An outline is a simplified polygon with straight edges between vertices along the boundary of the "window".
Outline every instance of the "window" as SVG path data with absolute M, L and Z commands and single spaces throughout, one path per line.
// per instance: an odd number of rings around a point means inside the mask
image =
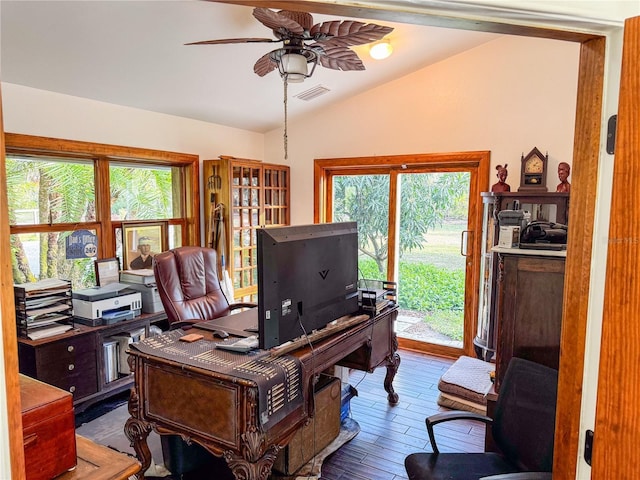
M 95 285 L 94 263 L 96 259 L 122 256 L 122 223 L 133 221 L 142 224 L 163 221 L 168 225 L 166 244 L 168 248 L 199 243 L 199 234 L 198 163 L 198 156 L 167 152 L 11 134 L 6 134 L 7 191 L 9 202 L 11 257 L 15 283 L 30 282 L 45 278 L 71 279 L 74 290 Z

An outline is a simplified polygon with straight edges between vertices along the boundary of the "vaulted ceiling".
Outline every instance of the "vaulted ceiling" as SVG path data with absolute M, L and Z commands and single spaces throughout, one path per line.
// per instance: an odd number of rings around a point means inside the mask
M 253 7 L 198 1 L 4 1 L 0 2 L 2 81 L 49 91 L 260 132 L 267 132 L 282 125 L 284 92 L 283 83 L 276 70 L 261 78 L 252 71 L 255 60 L 280 44 L 251 43 L 199 46 L 184 46 L 188 42 L 224 38 L 253 37 L 273 37 L 273 33 L 252 16 Z M 373 60 L 368 53 L 368 46 L 353 47 L 365 64 L 366 71 L 338 71 L 318 67 L 311 78 L 300 84 L 288 84 L 288 121 L 302 121 L 316 109 L 388 82 L 496 38 L 497 34 L 370 20 L 394 28 L 389 37 L 394 49 L 393 55 L 385 60 Z M 311 100 L 300 100 L 297 95 L 322 86 L 328 92 Z M 345 18 L 314 14 L 314 23 Z

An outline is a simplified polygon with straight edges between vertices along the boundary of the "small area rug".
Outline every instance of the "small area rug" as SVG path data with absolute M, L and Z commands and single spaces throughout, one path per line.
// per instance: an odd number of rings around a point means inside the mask
M 75 418 L 76 428 L 93 421 L 106 414 L 127 403 L 130 395 L 129 391 L 125 391 L 95 404 L 82 411 L 83 412 L 76 413 Z

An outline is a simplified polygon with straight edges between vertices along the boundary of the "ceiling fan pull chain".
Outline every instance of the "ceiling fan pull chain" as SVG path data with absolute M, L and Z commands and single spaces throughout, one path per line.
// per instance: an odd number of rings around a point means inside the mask
M 288 101 L 287 103 L 288 93 L 288 84 L 287 75 L 284 75 L 283 79 L 284 87 L 284 138 L 283 136 L 284 144 L 284 159 L 287 160 L 288 158 L 288 111 L 287 107 Z

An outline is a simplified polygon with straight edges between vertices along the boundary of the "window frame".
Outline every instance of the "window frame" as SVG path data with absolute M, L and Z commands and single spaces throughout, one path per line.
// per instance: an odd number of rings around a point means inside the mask
M 181 216 L 168 219 L 158 219 L 181 227 L 182 245 L 198 245 L 200 241 L 199 156 L 195 155 L 140 148 L 28 135 L 23 134 L 5 133 L 6 155 L 29 155 L 35 157 L 50 157 L 92 160 L 94 167 L 96 214 L 96 221 L 77 223 L 64 223 L 29 225 L 10 225 L 10 234 L 39 233 L 67 231 L 73 231 L 81 229 L 95 230 L 98 237 L 98 250 L 97 259 L 114 258 L 116 250 L 116 229 L 122 228 L 123 220 L 111 220 L 111 209 L 110 200 L 109 181 L 109 167 L 111 162 L 122 164 L 139 165 L 149 165 L 177 167 L 180 174 L 176 184 L 182 186 L 174 194 L 174 198 L 179 199 L 182 210 Z M 141 220 L 140 223 L 158 221 L 156 220 Z

